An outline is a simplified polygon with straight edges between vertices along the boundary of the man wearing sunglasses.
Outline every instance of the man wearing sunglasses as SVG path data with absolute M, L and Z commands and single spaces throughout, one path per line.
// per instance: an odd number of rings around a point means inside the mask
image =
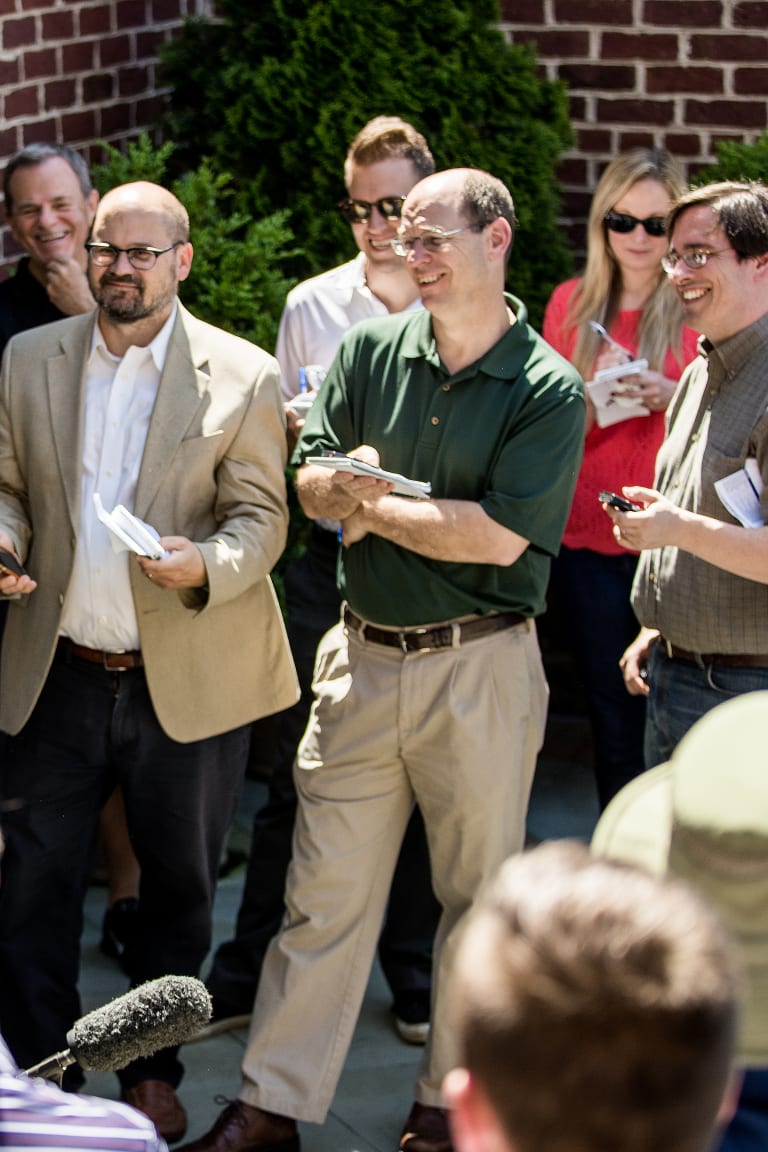
M 461 168 L 428 176 L 407 194 L 395 243 L 426 310 L 363 322 L 346 335 L 307 421 L 295 454 L 298 496 L 307 515 L 340 520 L 344 546 L 339 574 L 345 601 L 339 623 L 320 641 L 310 722 L 299 747 L 295 773 L 299 799 L 283 927 L 267 952 L 254 1008 L 240 1092 L 207 1134 L 185 1152 L 297 1152 L 297 1120 L 322 1123 L 331 1104 L 361 1005 L 399 849 L 415 801 L 427 828 L 434 890 L 443 907 L 433 957 L 432 1019 L 413 1104 L 400 1136 L 400 1152 L 450 1152 L 452 1146 L 440 1084 L 459 1058 L 448 1018 L 445 981 L 466 915 L 503 860 L 523 846 L 529 789 L 544 730 L 547 693 L 533 618 L 543 611 L 550 559 L 559 546 L 583 449 L 585 409 L 581 378 L 528 325 L 524 304 L 503 290 L 515 223 L 513 200 L 502 182 L 483 172 Z M 333 449 L 431 484 L 431 499 L 410 499 L 393 494 L 391 482 L 306 462 Z
M 694 189 L 676 202 L 667 221 L 668 252 L 661 262 L 683 307 L 685 323 L 701 333 L 698 358 L 687 369 L 668 411 L 667 435 L 658 455 L 654 489 L 628 484 L 622 491 L 644 510 L 625 514 L 606 507 L 617 542 L 642 553 L 633 590 L 633 607 L 644 628 L 621 659 L 628 692 L 648 696 L 644 758 L 649 768 L 668 760 L 678 742 L 698 717 L 728 697 L 768 687 L 768 504 L 764 488 L 768 480 L 768 187 L 728 182 Z
M 10 599 L 1 670 L 0 729 L 9 733 L 0 776 L 0 799 L 6 848 L 0 892 L 0 1013 L 5 1039 L 24 1068 L 66 1047 L 66 1031 L 81 1014 L 77 986 L 83 902 L 99 808 L 116 783 L 122 786 L 130 835 L 141 870 L 141 891 L 130 969 L 135 984 L 170 973 L 196 975 L 210 945 L 212 904 L 221 852 L 243 776 L 251 721 L 290 705 L 297 697 L 296 680 L 269 574 L 284 547 L 287 524 L 284 474 L 286 447 L 277 363 L 262 350 L 189 315 L 176 296 L 192 265 L 187 213 L 170 191 L 140 181 L 111 190 L 99 203 L 89 243 L 89 282 L 98 310 L 12 337 L 5 351 L 0 382 L 0 546 L 25 564 L 26 574 L 0 577 L 0 595 Z M 187 1118 L 174 1090 L 183 1073 L 175 1049 L 165 1049 L 120 1071 L 122 1099 L 148 1114 L 167 1141 L 182 1138 Z M 96 512 L 97 494 L 108 511 L 120 504 L 154 527 L 159 534 L 156 558 L 115 549 Z
M 347 196 L 337 205 L 359 250 L 357 258 L 297 285 L 289 294 L 281 320 L 277 348 L 289 427 L 296 434 L 303 422 L 290 405 L 299 390 L 300 369 L 313 365 L 327 371 L 346 332 L 358 321 L 420 307 L 419 292 L 402 259 L 391 249 L 406 195 L 418 180 L 434 171 L 434 161 L 426 140 L 413 126 L 398 117 L 380 116 L 367 123 L 352 141 L 343 167 Z M 296 750 L 308 719 L 312 697 L 311 684 L 316 651 L 323 634 L 338 621 L 340 600 L 336 579 L 338 546 L 336 524 L 315 520 L 307 551 L 284 572 L 289 636 L 303 694 L 297 704 L 278 718 L 276 753 L 267 804 L 255 814 L 247 875 L 234 938 L 219 946 L 206 982 L 214 1002 L 213 1022 L 202 1034 L 207 1035 L 248 1022 L 267 945 L 280 927 L 284 911 L 283 897 L 296 807 L 293 768 Z M 440 912 L 430 882 L 428 850 L 421 815 L 415 810 L 403 843 L 379 948 L 380 963 L 393 995 L 392 1012 L 397 1033 L 408 1043 L 424 1044 L 429 1028 L 432 943 Z

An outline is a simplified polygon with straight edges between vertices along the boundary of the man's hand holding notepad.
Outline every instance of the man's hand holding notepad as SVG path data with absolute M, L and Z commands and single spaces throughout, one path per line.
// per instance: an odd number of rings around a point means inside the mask
M 139 555 L 156 560 L 161 559 L 169 554 L 158 544 L 159 535 L 153 527 L 136 517 L 122 505 L 117 505 L 110 513 L 105 509 L 99 494 L 95 493 L 93 498 L 99 520 L 105 525 L 112 538 L 112 546 L 115 551 L 129 550 Z
M 431 492 L 431 482 L 413 480 L 397 473 L 393 473 L 342 453 L 330 452 L 319 456 L 310 456 L 305 459 L 305 464 L 311 464 L 339 471 L 346 471 L 358 476 L 369 476 L 392 483 L 394 494 L 420 499 L 428 499 Z

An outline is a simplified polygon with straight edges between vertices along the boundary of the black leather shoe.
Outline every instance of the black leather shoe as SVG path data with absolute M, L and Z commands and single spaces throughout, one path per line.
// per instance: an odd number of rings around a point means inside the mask
M 401 1152 L 454 1152 L 448 1120 L 447 1109 L 424 1105 L 415 1101 L 404 1126 L 399 1145 Z
M 102 935 L 99 947 L 103 954 L 117 961 L 126 973 L 130 975 L 126 954 L 136 937 L 139 903 L 137 898 L 129 897 L 117 900 L 104 914 L 102 925 Z
M 176 1152 L 299 1152 L 300 1145 L 296 1121 L 290 1118 L 266 1111 L 236 1099 L 227 1105 L 209 1132 L 196 1141 L 182 1146 Z

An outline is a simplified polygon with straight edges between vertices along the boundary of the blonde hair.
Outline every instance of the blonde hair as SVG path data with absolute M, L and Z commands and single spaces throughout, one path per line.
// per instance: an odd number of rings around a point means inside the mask
M 591 331 L 588 322 L 596 319 L 608 328 L 618 311 L 621 291 L 621 270 L 609 246 L 606 234 L 605 215 L 639 180 L 654 179 L 667 190 L 673 202 L 687 190 L 683 172 L 677 160 L 663 149 L 634 148 L 616 158 L 605 170 L 594 193 L 589 215 L 586 266 L 580 283 L 570 302 L 566 322 L 566 327 L 579 330 L 571 361 L 585 378 L 590 373 L 599 349 L 600 338 Z M 643 309 L 639 330 L 638 356 L 646 358 L 652 370 L 661 371 L 669 348 L 680 358 L 681 352 L 682 309 L 659 265 L 657 285 Z
M 435 171 L 434 158 L 425 138 L 413 125 L 396 116 L 378 116 L 368 122 L 357 134 L 349 146 L 344 168 L 346 186 L 349 187 L 352 175 L 352 165 L 366 166 L 392 159 L 405 159 L 411 163 L 419 181 Z

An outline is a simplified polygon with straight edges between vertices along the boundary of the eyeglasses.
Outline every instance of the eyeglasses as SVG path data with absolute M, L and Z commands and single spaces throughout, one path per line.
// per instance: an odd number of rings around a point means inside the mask
M 356 199 L 347 198 L 339 202 L 337 207 L 343 218 L 350 224 L 361 223 L 368 221 L 375 206 L 379 212 L 388 222 L 398 221 L 401 217 L 402 207 L 406 196 L 387 196 L 372 202 Z
M 92 263 L 100 267 L 110 267 L 118 261 L 121 253 L 125 253 L 131 266 L 139 270 L 146 271 L 150 270 L 154 267 L 159 256 L 173 250 L 186 241 L 178 241 L 165 248 L 158 248 L 147 246 L 122 248 L 106 243 L 88 241 L 85 245 Z
M 681 261 L 690 269 L 694 271 L 704 267 L 712 257 L 733 251 L 731 248 L 720 250 L 697 249 L 681 254 L 673 250 L 667 253 L 661 260 L 662 267 L 668 275 L 673 272 Z
M 448 239 L 463 232 L 470 231 L 480 232 L 486 227 L 487 221 L 482 223 L 474 223 L 468 226 L 445 231 L 438 230 L 420 233 L 414 236 L 397 236 L 390 242 L 395 254 L 401 257 L 405 257 L 413 251 L 417 242 L 422 244 L 426 252 L 431 254 L 443 251 L 449 247 Z
M 609 230 L 621 234 L 629 234 L 640 224 L 649 236 L 657 238 L 665 236 L 665 216 L 651 216 L 644 219 L 640 219 L 628 213 L 617 213 L 609 210 L 604 217 L 604 222 Z

